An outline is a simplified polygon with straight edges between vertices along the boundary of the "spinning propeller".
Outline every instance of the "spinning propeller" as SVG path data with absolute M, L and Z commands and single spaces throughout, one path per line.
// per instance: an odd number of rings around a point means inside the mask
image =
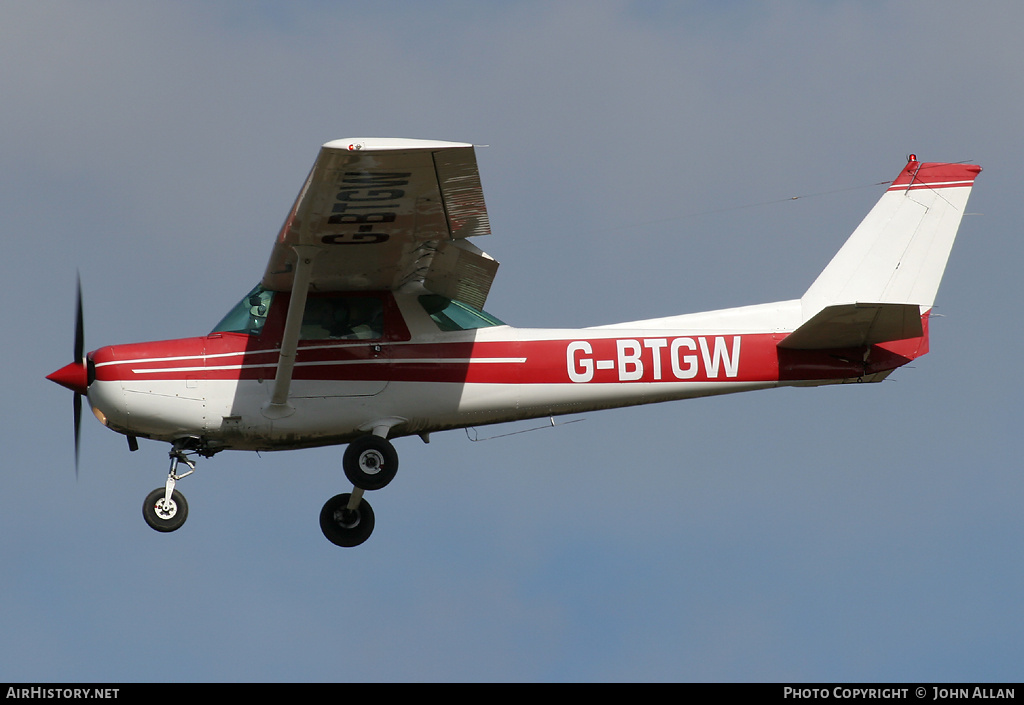
M 86 394 L 91 380 L 89 365 L 84 353 L 84 328 L 80 277 L 77 282 L 75 335 L 73 361 L 67 365 L 47 376 L 47 378 L 69 389 L 74 392 L 73 406 L 74 422 L 75 466 L 76 478 L 78 474 L 80 435 L 82 402 L 82 396 Z

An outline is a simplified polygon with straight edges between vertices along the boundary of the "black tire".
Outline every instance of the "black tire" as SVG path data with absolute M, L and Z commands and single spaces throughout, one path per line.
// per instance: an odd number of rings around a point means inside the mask
M 324 504 L 320 514 L 320 524 L 323 534 L 331 543 L 343 547 L 352 547 L 360 545 L 368 539 L 373 530 L 375 521 L 373 511 L 369 503 L 363 498 L 355 510 L 348 510 L 347 506 L 351 496 L 348 492 L 334 496 Z
M 172 532 L 180 528 L 186 521 L 188 514 L 188 505 L 183 495 L 177 490 L 172 491 L 171 505 L 164 508 L 165 488 L 159 488 L 149 493 L 145 500 L 143 508 L 143 515 L 146 522 L 153 529 L 160 532 Z
M 378 436 L 369 435 L 357 439 L 349 444 L 343 458 L 343 469 L 348 480 L 356 487 L 367 491 L 381 489 L 391 482 L 398 470 L 398 455 L 393 446 L 387 439 Z

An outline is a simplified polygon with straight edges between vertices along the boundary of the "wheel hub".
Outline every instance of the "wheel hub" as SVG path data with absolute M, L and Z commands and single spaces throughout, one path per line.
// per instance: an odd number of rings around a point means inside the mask
M 346 507 L 342 507 L 334 512 L 334 518 L 336 523 L 341 527 L 347 529 L 353 528 L 359 524 L 360 519 L 359 512 L 355 510 L 351 510 Z
M 359 466 L 362 471 L 368 475 L 375 475 L 382 471 L 384 463 L 384 459 L 383 454 L 376 450 L 371 449 L 363 452 L 359 457 Z
M 173 518 L 177 513 L 177 504 L 171 499 L 162 498 L 156 502 L 154 509 L 156 514 L 160 519 L 169 520 Z

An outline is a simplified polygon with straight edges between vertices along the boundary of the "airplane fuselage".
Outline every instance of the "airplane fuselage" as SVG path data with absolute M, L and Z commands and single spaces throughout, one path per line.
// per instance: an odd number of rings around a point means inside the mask
M 523 329 L 501 324 L 472 330 L 441 330 L 412 294 L 377 292 L 385 311 L 382 336 L 366 340 L 308 340 L 300 343 L 287 409 L 270 407 L 288 295 L 277 294 L 260 335 L 220 332 L 201 337 L 99 348 L 90 355 L 96 373 L 87 395 L 97 417 L 112 429 L 127 435 L 169 441 L 194 436 L 210 449 L 272 450 L 345 443 L 384 423 L 392 437 L 611 408 L 790 385 L 813 385 L 849 381 L 874 381 L 926 351 L 926 337 L 880 345 L 828 350 L 788 350 L 778 345 L 798 324 L 799 300 L 586 329 Z

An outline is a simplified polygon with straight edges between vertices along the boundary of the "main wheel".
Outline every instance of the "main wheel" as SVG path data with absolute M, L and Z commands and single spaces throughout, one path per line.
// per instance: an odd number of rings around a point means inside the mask
M 357 508 L 353 510 L 347 508 L 351 495 L 346 493 L 337 495 L 326 502 L 320 514 L 320 524 L 322 532 L 329 541 L 336 545 L 344 547 L 354 547 L 366 541 L 372 533 L 374 526 L 374 515 L 371 506 L 365 499 L 361 499 Z
M 391 443 L 387 439 L 377 436 L 369 435 L 361 437 L 350 443 L 343 457 L 343 466 L 346 477 L 354 486 L 364 490 L 376 490 L 384 487 L 395 477 L 398 467 L 398 455 Z
M 143 515 L 146 522 L 153 529 L 160 532 L 173 532 L 182 526 L 187 518 L 188 512 L 188 505 L 183 495 L 175 489 L 169 501 L 165 499 L 165 488 L 159 488 L 149 493 L 145 500 L 143 508 Z

